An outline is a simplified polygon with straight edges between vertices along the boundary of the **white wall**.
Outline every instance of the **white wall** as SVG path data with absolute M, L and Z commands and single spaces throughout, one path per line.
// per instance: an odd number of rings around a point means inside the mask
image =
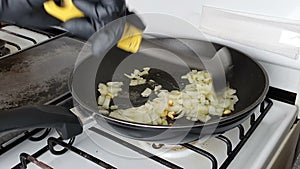
M 199 26 L 199 20 L 201 13 L 202 5 L 204 1 L 202 0 L 126 0 L 128 6 L 130 10 L 133 10 L 138 12 L 139 13 L 161 13 L 170 15 L 178 17 L 183 19 L 192 24 L 196 26 Z

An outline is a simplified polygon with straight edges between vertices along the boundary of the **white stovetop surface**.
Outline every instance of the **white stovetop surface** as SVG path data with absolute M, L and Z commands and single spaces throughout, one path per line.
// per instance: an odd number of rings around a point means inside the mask
M 294 121 L 296 114 L 296 108 L 295 106 L 276 101 L 273 101 L 274 105 L 245 145 L 229 167 L 231 169 L 238 169 L 242 168 L 247 169 L 253 169 L 264 168 L 268 163 L 281 142 L 286 135 Z M 86 131 L 85 133 L 78 136 L 75 141 L 75 146 L 86 152 L 87 152 L 109 164 L 118 168 L 142 168 L 146 169 L 161 168 L 166 168 L 166 167 L 157 162 L 143 156 L 121 145 L 91 131 Z M 87 160 L 83 159 L 75 153 L 69 152 L 61 156 L 57 156 L 53 155 L 49 152 L 48 152 L 38 158 L 39 161 L 43 161 L 53 168 L 74 168 L 79 169 L 87 168 L 91 169 L 100 167 Z M 188 149 L 186 150 L 187 154 L 180 152 L 173 152 L 173 154 L 162 153 L 156 154 L 177 165 L 187 169 L 200 168 L 210 168 L 212 163 L 200 155 L 194 153 L 190 154 Z M 35 142 L 27 141 L 8 152 L 0 157 L 0 168 L 10 168 L 19 163 L 19 154 L 23 152 L 30 154 L 32 154 L 47 144 L 45 139 L 36 143 Z M 195 145 L 210 151 L 213 154 L 217 156 L 218 164 L 221 164 L 225 157 L 226 148 L 224 143 L 214 138 L 210 138 L 206 142 L 197 144 Z M 229 136 L 235 148 L 237 137 L 237 128 L 225 133 L 225 136 Z M 138 141 L 129 141 L 130 143 L 144 149 Z M 32 169 L 39 168 L 33 164 L 30 164 L 27 168 Z M 247 121 L 243 125 L 247 130 Z M 52 132 L 53 137 L 58 135 L 54 132 Z

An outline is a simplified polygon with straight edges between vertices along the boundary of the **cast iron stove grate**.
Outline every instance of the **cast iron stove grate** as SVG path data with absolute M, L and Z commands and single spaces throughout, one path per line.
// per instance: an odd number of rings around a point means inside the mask
M 7 24 L 4 26 L 0 27 L 0 33 L 4 33 L 10 36 L 7 36 L 5 34 L 6 40 L 2 39 L 0 39 L 0 58 L 3 58 L 17 52 L 20 52 L 27 49 L 34 47 L 38 45 L 62 36 L 66 34 L 66 32 L 62 30 L 54 28 L 45 29 L 43 30 L 26 28 L 19 26 L 11 24 Z M 15 27 L 22 30 L 30 31 L 31 33 L 27 34 L 23 34 L 11 29 L 11 27 Z M 23 43 L 25 42 L 15 42 L 14 38 L 16 38 L 22 41 L 25 41 L 31 44 L 25 48 L 24 49 Z M 37 40 L 38 36 L 41 38 L 40 36 L 44 36 L 42 41 L 41 39 Z M 12 47 L 13 50 L 9 49 L 8 47 L 3 45 L 8 45 Z M 33 36 L 32 33 L 36 33 Z
M 224 162 L 220 166 L 218 163 L 216 157 L 209 152 L 193 145 L 188 143 L 180 145 L 191 150 L 196 153 L 207 158 L 211 163 L 212 169 L 223 169 L 227 168 L 253 133 L 273 105 L 273 102 L 267 98 L 260 106 L 260 111 L 258 115 L 252 114 L 250 118 L 250 127 L 246 133 L 244 128 L 241 124 L 237 127 L 239 132 L 239 141 L 233 149 L 232 141 L 222 134 L 215 137 L 225 143 L 227 147 L 227 157 Z M 24 153 L 20 154 L 20 163 L 16 165 L 13 169 L 20 169 L 27 168 L 27 163 L 32 162 L 41 167 L 48 168 L 52 168 L 47 165 L 41 162 L 36 159 L 37 158 L 49 150 L 52 154 L 58 155 L 62 154 L 69 150 L 70 151 L 77 154 L 85 159 L 90 161 L 104 168 L 110 169 L 115 168 L 112 164 L 109 164 L 73 146 L 74 138 L 69 141 L 69 143 L 66 143 L 59 138 L 50 137 L 48 140 L 48 145 L 47 145 L 35 153 L 31 155 Z M 91 130 L 96 132 L 101 135 L 124 146 L 159 163 L 167 167 L 175 169 L 181 169 L 185 166 L 179 166 L 175 164 L 142 149 L 132 144 L 114 136 L 99 129 L 95 128 L 91 128 Z M 53 148 L 57 145 L 61 145 L 64 149 L 63 150 L 57 151 Z
M 5 47 L 6 41 L 0 39 L 0 57 L 7 55 L 10 53 L 10 49 L 9 49 Z

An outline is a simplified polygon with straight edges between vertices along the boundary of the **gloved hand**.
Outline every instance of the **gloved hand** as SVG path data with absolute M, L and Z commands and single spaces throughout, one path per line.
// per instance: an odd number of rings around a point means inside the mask
M 36 27 L 43 28 L 54 25 L 59 25 L 61 22 L 55 18 L 46 13 L 46 12 L 43 7 L 43 3 L 48 0 L 0 0 L 0 21 L 11 23 L 13 23 L 21 26 Z
M 86 40 L 94 33 L 100 29 L 105 25 L 110 22 L 120 17 L 125 14 L 126 8 L 125 4 L 125 0 L 73 0 L 74 5 L 80 10 L 83 12 L 86 17 L 84 18 L 73 19 L 61 25 L 65 28 L 72 34 L 78 37 Z
M 69 31 L 69 32 L 78 37 L 87 40 L 93 35 L 91 40 L 93 47 L 93 54 L 98 55 L 101 53 L 105 53 L 106 49 L 110 49 L 111 45 L 115 45 L 120 39 L 123 33 L 125 24 L 126 23 L 133 25 L 143 31 L 145 28 L 145 26 L 141 19 L 136 15 L 133 15 L 134 13 L 128 11 L 125 5 L 125 0 L 73 0 L 74 5 L 85 14 L 85 18 L 79 18 L 70 20 L 61 25 Z
M 122 17 L 115 20 L 107 24 L 93 34 L 89 40 L 91 42 L 92 46 L 92 51 L 94 56 L 98 56 L 104 54 L 102 53 L 107 53 L 107 52 L 110 48 L 118 43 L 125 31 L 125 24 L 133 25 L 135 27 L 141 30 L 142 32 L 145 28 L 145 26 L 141 19 L 137 15 L 133 14 L 130 14 L 132 15 Z M 134 32 L 130 31 L 128 32 L 132 32 L 129 34 L 126 33 L 125 38 L 128 36 L 133 35 L 136 33 L 140 34 L 138 33 L 140 32 Z M 128 31 L 128 27 L 127 30 Z

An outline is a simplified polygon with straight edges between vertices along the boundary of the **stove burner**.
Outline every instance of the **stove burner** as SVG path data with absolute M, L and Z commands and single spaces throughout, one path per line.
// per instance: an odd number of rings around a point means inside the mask
M 191 151 L 187 148 L 181 145 L 170 145 L 153 143 L 138 141 L 138 146 L 144 150 L 145 150 L 155 155 L 165 158 L 179 158 L 188 156 L 193 154 L 194 152 Z M 193 146 L 201 146 L 203 141 L 204 140 L 199 140 L 197 141 L 189 143 Z
M 0 39 L 0 57 L 10 54 L 10 49 L 5 47 L 6 42 L 5 41 Z

